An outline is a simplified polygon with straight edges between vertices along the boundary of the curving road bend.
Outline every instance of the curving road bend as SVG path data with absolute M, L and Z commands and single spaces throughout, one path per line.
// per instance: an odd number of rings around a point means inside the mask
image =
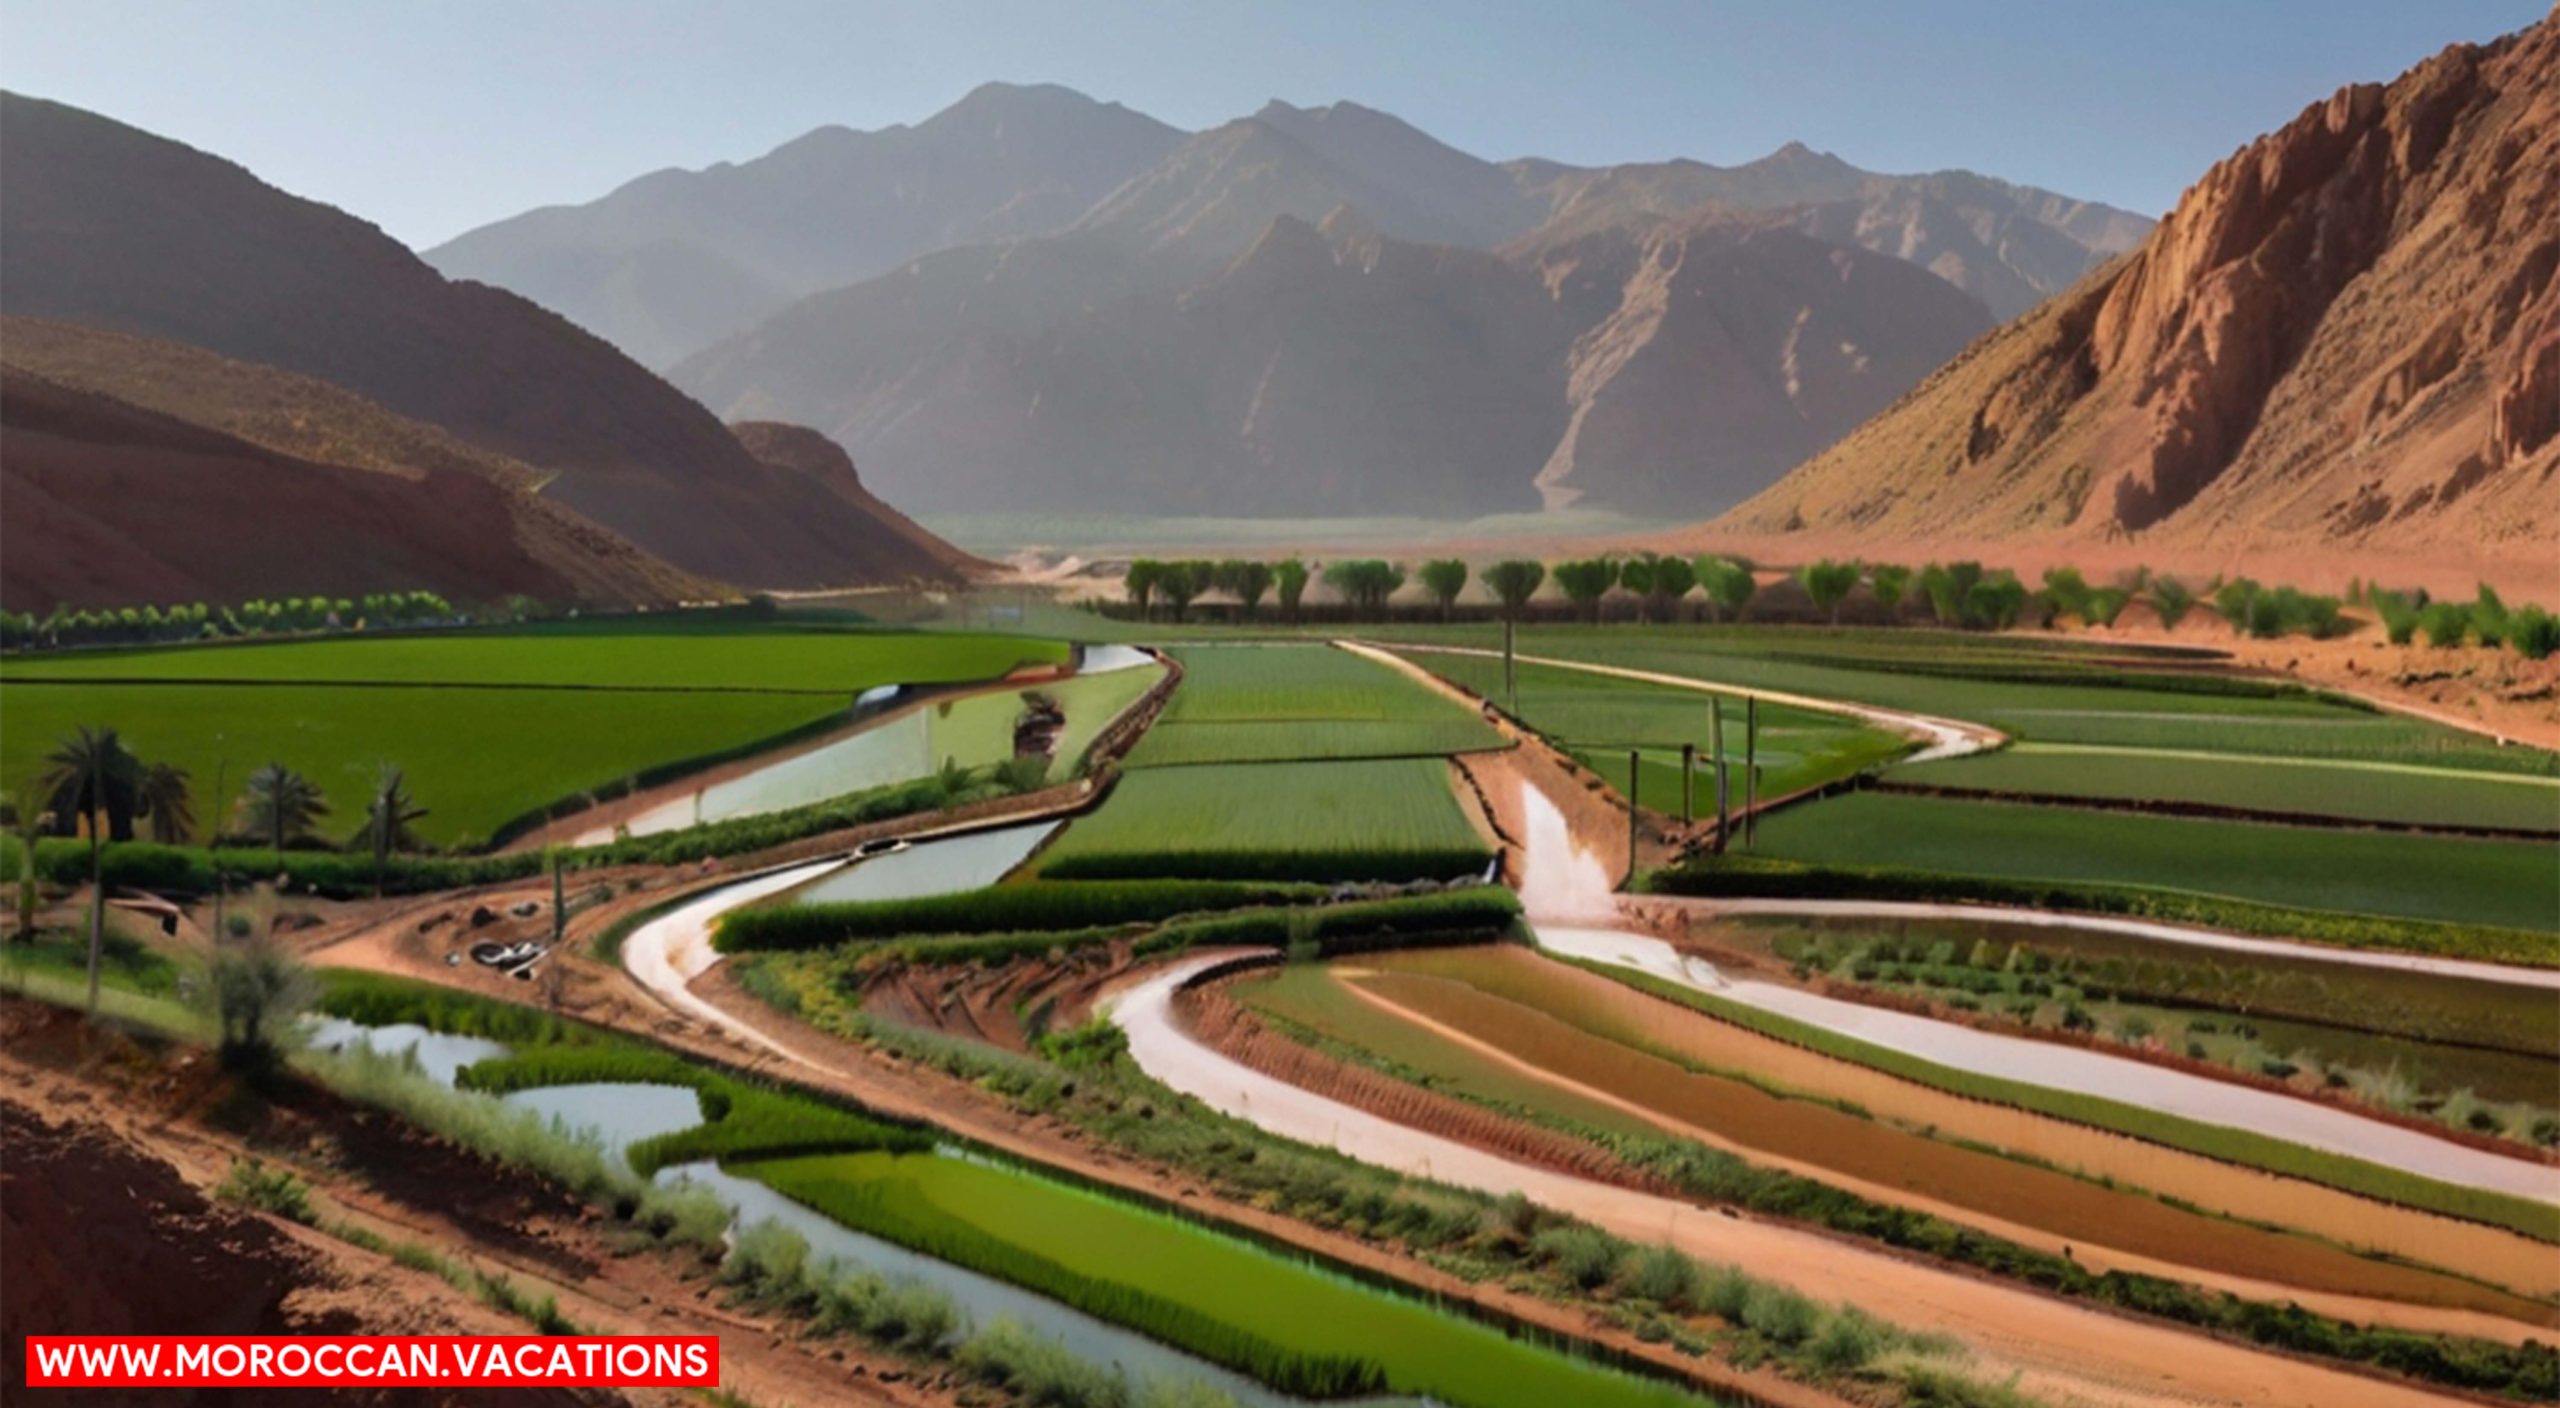
M 805 1059 L 760 1029 L 692 992 L 689 984 L 722 957 L 711 943 L 717 919 L 732 909 L 778 894 L 843 866 L 846 861 L 840 857 L 786 867 L 715 888 L 632 930 L 621 947 L 623 965 L 633 978 L 665 1004 L 718 1030 L 731 1032 L 785 1059 L 805 1064 Z

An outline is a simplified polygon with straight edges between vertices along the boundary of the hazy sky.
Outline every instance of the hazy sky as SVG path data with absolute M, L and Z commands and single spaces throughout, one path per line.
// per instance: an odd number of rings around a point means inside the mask
M 1731 0 L 1293 0 L 1259 5 L 1217 0 L 726 0 L 0 0 L 0 87 L 71 102 L 235 159 L 278 186 L 344 207 L 420 247 L 537 204 L 586 201 L 649 169 L 749 158 L 822 123 L 869 127 L 921 120 L 986 79 L 1059 82 L 1193 129 L 1245 114 L 1273 96 L 1309 106 L 1345 97 L 1396 113 L 1455 145 L 1493 159 L 1532 154 L 1585 164 L 1680 155 L 1731 164 L 1797 138 L 1874 170 L 1959 166 L 2158 214 L 2210 163 L 2345 82 L 2386 79 L 2451 41 L 2485 39 L 2539 19 L 2547 0 Z

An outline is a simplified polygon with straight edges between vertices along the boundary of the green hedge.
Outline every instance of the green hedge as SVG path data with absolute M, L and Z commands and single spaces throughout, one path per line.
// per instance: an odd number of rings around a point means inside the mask
M 621 1040 L 600 1029 L 549 1012 L 418 981 L 363 971 L 331 968 L 319 970 L 320 994 L 313 1006 L 322 1013 L 367 1026 L 418 1025 L 437 1032 L 478 1037 L 518 1047 L 606 1044 L 620 1045 Z
M 1463 890 L 1289 910 L 1260 910 L 1169 925 L 1137 943 L 1136 954 L 1145 958 L 1196 947 L 1285 947 L 1296 942 L 1312 942 L 1321 957 L 1417 945 L 1432 942 L 1478 942 L 1491 935 L 1511 931 L 1520 913 L 1517 897 L 1505 887 L 1487 886 Z
M 103 851 L 100 868 L 107 885 L 178 894 L 211 893 L 218 872 L 234 887 L 283 876 L 287 891 L 347 899 L 373 894 L 377 876 L 371 856 L 321 851 L 185 847 L 135 841 L 108 844 Z M 384 890 L 396 894 L 484 885 L 530 877 L 541 872 L 544 859 L 535 852 L 509 855 L 457 857 L 397 856 L 381 871 Z M 39 841 L 36 851 L 38 872 L 47 882 L 62 886 L 84 885 L 89 877 L 89 846 L 83 839 L 54 837 Z
M 1233 881 L 1298 882 L 1400 882 L 1419 877 L 1459 876 L 1482 871 L 1491 853 L 1481 845 L 1421 847 L 1388 851 L 1357 847 L 1281 851 L 1187 849 L 1170 837 L 1161 850 L 1137 853 L 1095 851 L 1061 856 L 1043 863 L 1043 874 L 1058 880 L 1123 880 L 1179 872 L 1190 877 Z
M 2271 937 L 2539 967 L 2560 967 L 2560 945 L 2546 935 L 2488 925 L 2303 911 L 2250 902 L 2129 887 L 2000 879 L 1901 869 L 1821 866 L 1766 857 L 1704 856 L 1644 876 L 1640 887 L 1652 893 L 1711 897 L 1966 902 L 2128 917 Z
M 1157 922 L 1183 914 L 1256 905 L 1286 904 L 1317 898 L 1324 892 L 1317 886 L 1156 879 L 1115 882 L 1034 882 L 907 899 L 788 905 L 738 910 L 724 917 L 714 942 L 723 952 L 830 947 L 850 940 L 915 936 L 1081 929 L 1116 924 Z

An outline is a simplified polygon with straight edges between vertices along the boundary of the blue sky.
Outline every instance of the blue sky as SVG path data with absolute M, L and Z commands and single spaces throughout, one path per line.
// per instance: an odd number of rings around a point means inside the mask
M 919 0 L 911 5 L 795 0 L 0 0 L 0 86 L 75 103 L 239 160 L 275 185 L 347 208 L 420 247 L 534 205 L 588 200 L 649 169 L 751 157 L 824 122 L 867 128 L 922 119 L 986 79 L 1059 82 L 1193 129 L 1247 113 L 1272 96 L 1307 105 L 1345 97 L 1398 114 L 1459 147 L 1493 158 L 1531 154 L 1584 163 L 1690 156 L 1730 164 L 1797 138 L 1875 170 L 1963 167 L 2158 214 L 2210 163 L 2346 82 L 2384 80 L 2449 42 L 2490 38 L 2541 18 L 2545 0 L 2044 0 L 1841 0 L 1837 3 L 1634 0 L 1302 0 L 1264 5 L 1208 0 Z

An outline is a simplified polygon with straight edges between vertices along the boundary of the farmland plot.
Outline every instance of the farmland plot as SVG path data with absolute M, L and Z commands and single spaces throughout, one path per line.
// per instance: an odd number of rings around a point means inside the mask
M 1918 764 L 1894 770 L 1893 781 L 1928 786 L 2055 796 L 2144 801 L 2185 801 L 2230 808 L 2412 824 L 2528 830 L 2560 836 L 2560 782 L 2514 774 L 2468 774 L 2404 766 L 2324 765 L 2308 759 L 2257 758 L 2025 743 L 1997 753 Z
M 2560 933 L 2560 868 L 2550 843 L 2400 835 L 2229 821 L 2139 816 L 2052 807 L 1862 793 L 1778 812 L 1762 819 L 1758 845 L 1763 854 L 1817 864 L 1898 868 L 2023 880 L 2127 885 L 2204 894 L 2310 910 L 2471 923 Z
M 1043 874 L 1062 879 L 1200 878 L 1342 880 L 1446 879 L 1481 871 L 1492 853 L 1458 805 L 1445 763 L 1437 757 L 1343 762 L 1301 762 L 1138 769 L 1125 774 L 1102 809 L 1071 824 L 1039 861 Z
M 1246 762 L 1439 756 L 1505 746 L 1500 735 L 1468 710 L 1419 686 L 1390 668 L 1326 645 L 1187 646 L 1174 652 L 1187 672 L 1166 711 L 1128 759 L 1132 768 Z
M 1681 745 L 1694 745 L 1699 753 L 1695 791 L 1702 810 L 1711 810 L 1713 785 L 1709 697 L 1696 691 L 1545 666 L 1523 665 L 1517 668 L 1517 716 L 1624 792 L 1629 750 L 1639 750 L 1643 801 L 1659 810 L 1677 811 L 1681 794 Z M 1909 749 L 1906 739 L 1838 715 L 1764 702 L 1758 709 L 1760 730 L 1755 762 L 1760 797 L 1773 797 L 1829 782 L 1888 761 Z M 1408 658 L 1441 677 L 1491 699 L 1507 702 L 1500 660 L 1419 651 Z M 1744 724 L 1742 702 L 1725 700 L 1725 744 L 1734 803 L 1743 800 Z

